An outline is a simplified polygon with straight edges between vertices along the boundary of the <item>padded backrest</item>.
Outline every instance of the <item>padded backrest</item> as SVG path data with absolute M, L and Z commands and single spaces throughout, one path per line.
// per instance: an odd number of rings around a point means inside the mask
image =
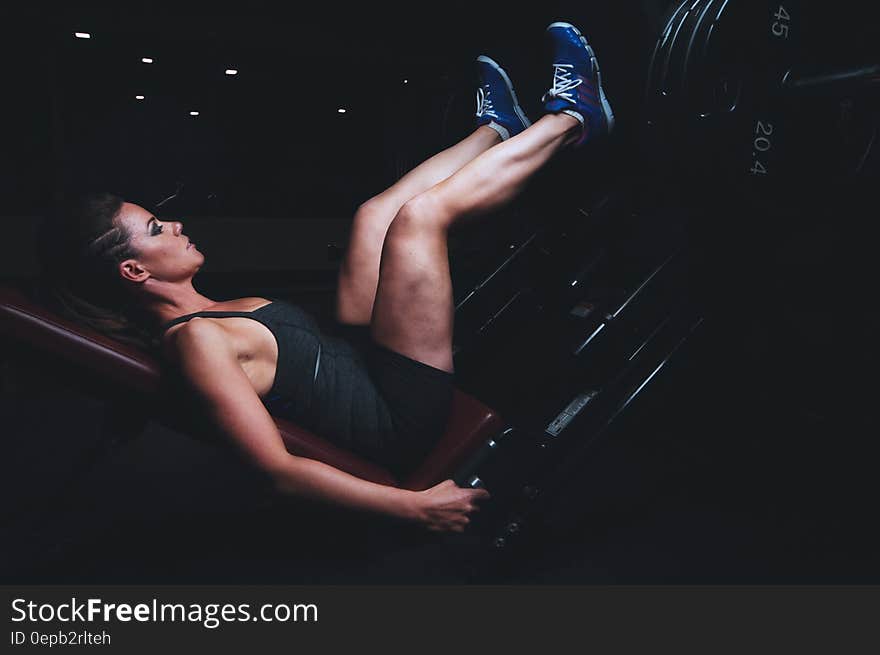
M 148 393 L 156 392 L 159 386 L 160 370 L 155 358 L 134 347 L 120 343 L 95 331 L 67 320 L 44 308 L 29 298 L 16 287 L 0 286 L 0 332 L 106 376 L 114 382 Z
M 134 347 L 123 344 L 83 326 L 64 319 L 33 300 L 15 286 L 0 284 L 0 334 L 28 343 L 105 376 L 114 383 L 149 394 L 159 393 L 162 365 L 152 356 Z M 342 449 L 285 419 L 274 417 L 288 452 L 319 460 L 364 479 L 383 484 L 421 490 L 451 476 L 455 469 L 472 452 L 504 427 L 497 414 L 472 397 L 456 390 L 451 414 L 444 436 L 427 458 L 402 484 L 387 470 Z

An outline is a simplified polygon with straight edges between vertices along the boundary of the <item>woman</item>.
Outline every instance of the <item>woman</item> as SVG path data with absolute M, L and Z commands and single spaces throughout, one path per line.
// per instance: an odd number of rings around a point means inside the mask
M 287 453 L 271 414 L 288 416 L 321 436 L 392 467 L 410 467 L 432 447 L 444 428 L 453 391 L 453 304 L 447 253 L 447 232 L 461 219 L 495 210 L 515 197 L 534 173 L 567 144 L 581 144 L 609 132 L 614 124 L 593 52 L 575 26 L 555 22 L 547 28 L 555 49 L 553 85 L 543 98 L 546 114 L 532 126 L 520 107 L 507 74 L 489 57 L 479 56 L 477 128 L 469 137 L 418 166 L 386 191 L 361 205 L 354 219 L 350 245 L 339 275 L 336 318 L 344 325 L 368 327 L 370 338 L 360 350 L 345 340 L 322 335 L 313 320 L 293 304 L 256 297 L 216 302 L 198 292 L 191 283 L 205 257 L 185 235 L 180 221 L 162 221 L 143 208 L 106 193 L 89 196 L 65 218 L 85 245 L 73 264 L 72 286 L 58 295 L 69 312 L 118 337 L 150 327 L 166 360 L 179 370 L 210 417 L 254 463 L 270 475 L 279 491 L 418 522 L 435 531 L 462 531 L 487 491 L 479 489 L 460 489 L 450 479 L 420 493 L 367 482 L 319 462 Z M 130 323 L 97 320 L 100 304 L 127 304 Z

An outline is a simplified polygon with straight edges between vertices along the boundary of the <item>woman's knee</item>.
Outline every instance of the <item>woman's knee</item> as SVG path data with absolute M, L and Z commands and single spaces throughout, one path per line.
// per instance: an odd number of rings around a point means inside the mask
M 418 195 L 404 203 L 397 213 L 389 229 L 386 238 L 409 238 L 418 237 L 428 234 L 436 234 L 440 231 L 445 230 L 446 211 L 442 202 L 433 192 L 429 191 Z
M 362 232 L 374 234 L 377 233 L 384 233 L 396 213 L 396 208 L 390 205 L 380 197 L 373 197 L 360 205 L 356 211 L 353 220 L 353 229 Z

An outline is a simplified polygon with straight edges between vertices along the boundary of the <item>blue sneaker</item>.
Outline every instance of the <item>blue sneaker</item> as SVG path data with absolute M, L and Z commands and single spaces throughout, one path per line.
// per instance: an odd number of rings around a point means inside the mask
M 578 29 L 566 22 L 555 22 L 546 27 L 554 46 L 554 74 L 553 85 L 541 98 L 548 113 L 566 113 L 578 119 L 582 126 L 581 136 L 575 144 L 577 146 L 612 131 L 614 124 L 614 116 L 601 84 L 601 76 L 597 60 L 592 49 Z
M 519 104 L 511 82 L 505 71 L 494 60 L 482 54 L 476 59 L 480 83 L 477 89 L 476 116 L 478 126 L 486 125 L 497 131 L 504 141 L 532 125 Z

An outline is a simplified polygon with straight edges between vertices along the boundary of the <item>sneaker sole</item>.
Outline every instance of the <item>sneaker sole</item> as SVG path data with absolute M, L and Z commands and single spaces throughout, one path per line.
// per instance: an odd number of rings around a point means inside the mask
M 586 39 L 574 25 L 564 22 L 553 22 L 547 28 L 548 32 L 552 27 L 558 27 L 570 29 L 579 37 L 589 54 L 598 84 L 599 94 L 607 124 L 609 133 L 612 131 L 615 123 L 613 112 L 605 94 L 601 81 L 601 71 L 596 57 L 593 50 Z
M 514 110 L 526 128 L 531 127 L 531 122 L 526 116 L 521 108 L 510 78 L 499 64 L 489 57 L 484 55 L 479 55 L 476 60 L 487 64 L 497 71 L 504 81 L 512 97 L 514 105 Z

